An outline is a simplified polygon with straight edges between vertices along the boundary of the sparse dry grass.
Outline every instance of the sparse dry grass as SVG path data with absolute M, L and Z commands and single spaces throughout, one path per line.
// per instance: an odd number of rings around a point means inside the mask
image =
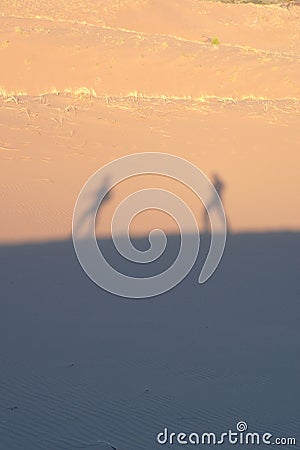
M 204 94 L 200 96 L 195 97 L 189 94 L 181 96 L 163 94 L 159 93 L 154 93 L 148 94 L 144 92 L 138 92 L 137 90 L 117 95 L 103 94 L 97 94 L 93 88 L 81 87 L 75 89 L 68 88 L 63 90 L 52 89 L 35 96 L 29 96 L 26 92 L 8 91 L 3 88 L 0 88 L 0 99 L 7 101 L 13 101 L 17 103 L 19 98 L 40 98 L 53 95 L 58 96 L 68 96 L 80 99 L 88 99 L 92 98 L 106 101 L 106 103 L 110 103 L 120 101 L 135 101 L 133 102 L 157 100 L 166 102 L 171 101 L 175 102 L 186 101 L 201 103 L 204 103 L 212 100 L 216 100 L 225 103 L 235 103 L 247 101 L 268 101 L 272 102 L 281 101 L 291 101 L 300 103 L 299 99 L 295 97 L 290 97 L 278 99 L 269 99 L 265 96 L 259 96 L 252 94 L 247 96 L 235 97 L 226 96 L 222 97 L 213 95 L 208 95 Z

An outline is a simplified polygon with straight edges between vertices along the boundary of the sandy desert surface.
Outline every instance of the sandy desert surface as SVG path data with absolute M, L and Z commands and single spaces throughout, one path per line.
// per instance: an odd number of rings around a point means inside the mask
M 299 229 L 300 221 L 296 205 L 298 200 L 300 60 L 299 8 L 295 5 L 290 11 L 277 5 L 230 4 L 194 1 L 141 1 L 31 2 L 3 0 L 0 9 L 1 36 L 0 111 L 1 205 L 5 212 L 0 225 L 0 241 L 18 242 L 62 238 L 70 235 L 73 206 L 78 194 L 85 182 L 98 168 L 120 156 L 143 151 L 164 152 L 185 157 L 209 175 L 217 171 L 226 183 L 225 208 L 233 231 Z M 101 232 L 108 235 L 111 214 L 123 195 L 141 185 L 138 179 L 135 184 L 115 189 L 111 203 L 107 206 Z M 133 222 L 133 232 L 143 233 L 153 226 L 158 217 L 151 216 Z M 190 198 L 191 207 L 198 218 L 199 203 Z M 172 225 L 162 216 L 161 222 L 172 232 Z
M 151 450 L 165 448 L 211 448 L 213 445 L 159 445 L 155 437 L 167 427 L 172 432 L 199 433 L 212 432 L 218 435 L 231 429 L 235 431 L 238 421 L 246 421 L 249 432 L 272 433 L 272 439 L 284 437 L 296 438 L 296 445 L 284 446 L 299 450 L 299 342 L 299 233 L 230 235 L 220 267 L 210 280 L 199 288 L 197 280 L 205 252 L 201 251 L 200 256 L 188 277 L 171 291 L 148 300 L 133 300 L 117 297 L 101 290 L 88 279 L 75 258 L 71 241 L 64 241 L 1 247 L 0 356 L 0 450 L 111 450 L 111 446 L 100 441 L 106 441 L 119 450 Z M 270 445 L 246 445 L 251 449 L 268 449 Z M 238 446 L 227 443 L 219 447 L 229 450 Z M 104 242 L 107 251 L 112 248 L 111 242 Z M 171 255 L 176 242 L 170 243 Z
M 299 382 L 299 279 L 299 234 L 300 6 L 238 4 L 190 0 L 0 0 L 0 450 L 154 450 L 160 448 L 182 448 L 181 444 L 166 447 L 157 443 L 156 435 L 166 427 L 172 432 L 214 432 L 220 435 L 245 420 L 250 432 L 271 433 L 274 438 L 296 438 L 296 445 L 275 447 L 300 449 Z M 152 299 L 135 300 L 118 297 L 95 286 L 79 266 L 71 240 L 72 214 L 78 194 L 86 181 L 97 169 L 119 157 L 138 152 L 164 152 L 186 158 L 210 176 L 216 172 L 225 183 L 224 204 L 231 231 L 220 266 L 210 280 L 200 287 L 197 280 L 209 245 L 208 235 L 202 236 L 202 249 L 190 274 L 176 288 Z M 114 187 L 109 202 L 104 203 L 97 226 L 102 245 L 115 266 L 140 276 L 142 268 L 116 259 L 109 236 L 112 215 L 120 201 L 138 189 L 154 186 L 172 190 L 189 205 L 202 228 L 202 207 L 195 195 L 180 183 L 155 176 L 137 177 Z M 134 218 L 131 230 L 139 250 L 147 248 L 146 234 L 154 228 L 162 227 L 167 232 L 170 244 L 162 263 L 172 262 L 179 247 L 176 224 L 165 213 L 148 211 Z M 268 445 L 250 445 L 246 448 L 261 449 Z M 122 222 L 118 233 L 125 233 Z M 231 450 L 228 442 L 221 448 Z

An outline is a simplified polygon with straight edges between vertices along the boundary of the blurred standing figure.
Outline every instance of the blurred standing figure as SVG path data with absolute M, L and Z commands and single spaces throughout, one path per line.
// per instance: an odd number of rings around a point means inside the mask
M 87 206 L 86 210 L 82 213 L 76 225 L 78 230 L 84 230 L 86 235 L 92 235 L 94 231 L 95 225 L 94 221 L 95 217 L 95 211 L 99 212 L 103 205 L 111 199 L 111 192 L 110 188 L 111 184 L 109 176 L 105 176 L 103 180 L 101 185 L 90 195 L 86 202 Z M 100 203 L 101 197 L 102 199 Z
M 203 215 L 204 233 L 209 233 L 211 229 L 209 216 L 212 210 L 217 210 L 218 205 L 217 198 L 214 194 L 212 198 L 210 201 L 207 206 L 208 207 L 204 209 Z M 224 189 L 225 186 L 223 182 L 217 174 L 213 174 L 212 178 L 212 182 L 215 189 L 221 201 L 222 203 L 223 201 L 222 197 Z

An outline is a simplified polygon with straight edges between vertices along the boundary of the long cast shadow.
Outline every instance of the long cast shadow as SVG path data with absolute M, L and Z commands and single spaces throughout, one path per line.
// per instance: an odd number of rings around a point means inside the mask
M 1 245 L 0 250 L 0 390 L 1 394 L 0 417 L 0 447 L 11 450 L 40 448 L 55 449 L 87 448 L 102 439 L 123 450 L 156 449 L 153 436 L 168 424 L 180 429 L 184 417 L 190 418 L 195 427 L 223 431 L 240 419 L 246 419 L 255 424 L 261 421 L 266 430 L 288 435 L 300 423 L 297 397 L 299 365 L 299 303 L 300 283 L 298 274 L 300 233 L 283 232 L 277 233 L 230 235 L 223 259 L 215 274 L 203 286 L 196 282 L 209 246 L 209 236 L 204 237 L 196 264 L 185 279 L 170 291 L 151 299 L 132 300 L 118 297 L 100 289 L 85 275 L 77 260 L 71 240 L 19 245 Z M 136 276 L 146 275 L 138 265 L 119 259 L 111 240 L 103 239 L 98 243 L 116 267 Z M 146 271 L 150 275 L 162 270 L 175 258 L 179 245 L 179 236 L 168 236 L 167 253 Z M 133 240 L 139 249 L 147 248 L 147 238 Z

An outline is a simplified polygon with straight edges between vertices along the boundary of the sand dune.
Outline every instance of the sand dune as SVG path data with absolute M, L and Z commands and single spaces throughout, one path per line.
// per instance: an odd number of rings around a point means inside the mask
M 234 427 L 239 420 L 246 420 L 251 431 L 270 432 L 275 436 L 298 436 L 300 422 L 297 398 L 299 371 L 298 307 L 299 285 L 299 234 L 274 234 L 234 236 L 229 239 L 223 262 L 211 281 L 201 287 L 196 282 L 208 242 L 204 240 L 200 257 L 187 279 L 170 292 L 150 300 L 129 300 L 118 298 L 99 289 L 86 277 L 75 259 L 71 241 L 31 245 L 1 246 L 1 270 L 0 339 L 1 368 L 0 377 L 0 448 L 10 450 L 98 448 L 102 450 L 110 448 L 96 441 L 105 439 L 119 450 L 149 450 L 162 447 L 155 443 L 156 436 L 165 426 L 174 431 L 203 431 L 221 432 Z M 101 242 L 105 246 L 112 246 L 110 242 Z
M 38 97 L 4 97 L 1 102 L 0 115 L 2 127 L 0 155 L 1 159 L 1 175 L 0 194 L 5 211 L 0 224 L 0 241 L 17 241 L 61 238 L 70 235 L 73 209 L 80 190 L 88 178 L 104 164 L 126 154 L 143 151 L 157 151 L 168 152 L 187 158 L 209 175 L 216 170 L 226 181 L 225 206 L 231 226 L 234 231 L 254 229 L 296 229 L 299 225 L 299 215 L 296 206 L 298 200 L 298 154 L 299 138 L 298 127 L 299 105 L 297 100 L 269 100 L 247 99 L 241 100 L 213 98 L 193 99 L 141 97 L 137 96 L 121 97 L 95 97 L 66 94 L 56 95 L 52 94 Z M 137 179 L 115 189 L 110 202 L 105 207 L 100 233 L 109 234 L 112 213 L 125 195 L 139 188 L 151 187 L 151 181 Z M 152 214 L 148 217 L 142 214 L 133 224 L 133 232 L 142 234 L 159 224 L 175 233 L 176 229 L 167 218 Z M 191 207 L 201 227 L 201 204 L 188 191 L 177 185 L 156 179 L 158 186 L 167 186 L 173 191 L 183 196 Z
M 270 432 L 275 437 L 296 437 L 299 450 L 299 270 L 299 214 L 300 12 L 298 6 L 237 4 L 192 0 L 0 0 L 0 202 L 0 450 L 152 450 L 160 447 L 155 436 L 167 427 L 172 432 L 226 432 L 244 419 L 252 432 Z M 201 236 L 201 253 L 192 271 L 176 288 L 156 298 L 135 301 L 117 297 L 98 288 L 86 277 L 77 260 L 71 240 L 72 214 L 80 189 L 97 169 L 117 158 L 139 152 L 163 152 L 185 158 L 211 177 L 216 171 L 225 183 L 224 205 L 231 232 L 222 262 L 212 279 L 200 287 L 197 281 L 209 243 L 207 235 Z M 136 177 L 113 188 L 109 202 L 104 203 L 96 228 L 106 253 L 116 266 L 141 277 L 145 268 L 118 258 L 110 240 L 112 215 L 122 200 L 139 189 L 154 187 L 172 190 L 191 208 L 202 231 L 203 206 L 197 197 L 182 183 L 155 176 Z M 162 227 L 169 237 L 169 248 L 159 261 L 159 270 L 172 260 L 179 245 L 176 223 L 168 215 L 151 210 L 135 217 L 131 229 L 137 248 L 144 249 L 150 244 L 144 237 L 153 229 Z M 126 230 L 122 222 L 117 231 L 121 237 Z
M 238 17 L 239 22 L 232 25 L 233 17 L 227 23 L 224 8 L 228 9 L 228 5 L 218 5 L 210 12 L 211 4 L 201 4 L 197 15 L 185 8 L 189 15 L 184 22 L 178 12 L 178 26 L 173 22 L 170 30 L 164 15 L 157 23 L 156 10 L 149 6 L 140 8 L 138 17 L 126 10 L 114 26 L 63 19 L 58 20 L 33 16 L 26 18 L 10 16 L 1 18 L 2 40 L 1 56 L 6 70 L 1 75 L 0 83 L 11 91 L 23 91 L 32 95 L 69 88 L 75 90 L 83 85 L 95 89 L 96 94 L 123 95 L 135 91 L 151 95 L 181 96 L 188 95 L 195 97 L 210 95 L 234 97 L 251 96 L 274 98 L 299 98 L 298 74 L 300 61 L 299 56 L 298 19 L 277 6 L 265 8 L 263 18 L 257 19 L 262 11 L 252 5 L 231 5 L 231 8 L 245 8 Z M 215 37 L 221 43 L 215 46 L 210 42 Z M 136 30 L 133 26 L 135 20 L 139 25 Z M 155 25 L 151 26 L 151 14 Z
M 299 229 L 299 215 L 293 206 L 297 203 L 299 147 L 299 20 L 296 6 L 290 11 L 277 5 L 232 4 L 192 1 L 136 1 L 52 2 L 2 1 L 0 9 L 1 38 L 0 51 L 2 70 L 0 75 L 1 177 L 0 196 L 6 213 L 0 224 L 0 241 L 20 241 L 62 238 L 69 235 L 74 202 L 83 184 L 92 173 L 104 164 L 126 154 L 145 151 L 163 151 L 187 158 L 210 176 L 216 170 L 226 182 L 225 206 L 233 230 Z M 120 199 L 117 189 L 114 200 L 107 208 L 107 218 Z M 138 233 L 148 232 L 141 220 L 133 230 Z M 200 206 L 191 200 L 196 216 L 200 221 Z M 109 218 L 100 231 L 109 234 Z M 162 218 L 162 223 L 172 233 L 175 229 Z M 149 227 L 156 221 L 156 217 L 150 220 Z

